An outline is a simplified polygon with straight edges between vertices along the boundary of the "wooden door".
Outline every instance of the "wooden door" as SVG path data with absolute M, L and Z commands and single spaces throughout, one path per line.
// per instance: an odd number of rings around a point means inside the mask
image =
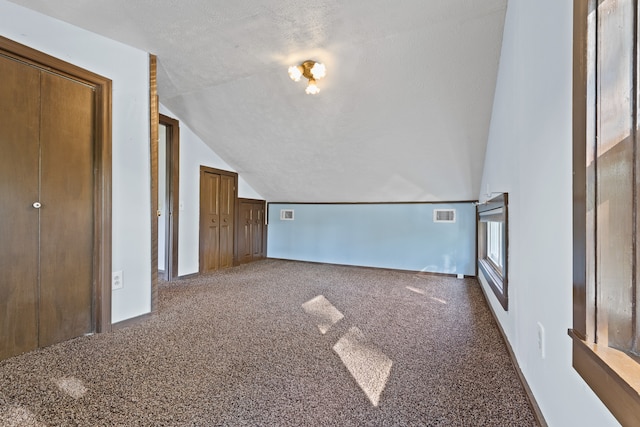
M 258 202 L 260 203 L 255 203 L 252 212 L 252 226 L 253 230 L 252 235 L 252 259 L 255 260 L 265 258 L 264 249 L 264 240 L 265 236 L 264 232 L 265 216 L 265 202 Z
M 239 224 L 238 251 L 239 263 L 247 263 L 252 261 L 253 253 L 253 225 L 252 227 L 253 220 L 252 216 L 253 212 L 253 203 L 242 201 L 239 204 Z
M 78 336 L 93 330 L 92 312 L 93 290 L 93 195 L 94 93 L 91 87 L 0 56 L 0 140 L 0 194 L 2 201 L 0 205 L 0 267 L 4 273 L 0 277 L 0 359 Z
M 228 268 L 233 266 L 234 252 L 234 236 L 235 194 L 235 180 L 233 176 L 221 175 L 220 178 L 220 203 L 219 201 L 221 222 L 220 229 L 220 268 Z
M 40 72 L 36 69 L 0 56 L 0 134 L 0 252 L 0 337 L 0 360 L 38 347 L 38 318 L 37 307 L 38 283 L 38 210 L 31 205 L 38 200 L 39 110 Z
M 220 269 L 220 206 L 219 202 L 220 186 L 220 175 L 201 170 L 200 218 L 200 272 L 204 273 Z
M 40 346 L 45 346 L 80 336 L 92 331 L 93 223 L 93 150 L 94 92 L 91 87 L 47 72 L 41 72 L 41 120 L 40 141 L 41 145 L 40 238 Z
M 237 174 L 205 167 L 201 167 L 200 190 L 200 274 L 224 268 L 232 267 L 234 263 L 234 247 L 236 190 Z
M 264 228 L 265 202 L 260 200 L 250 199 L 241 199 L 239 203 L 239 221 L 238 248 L 239 263 L 245 263 L 264 258 Z

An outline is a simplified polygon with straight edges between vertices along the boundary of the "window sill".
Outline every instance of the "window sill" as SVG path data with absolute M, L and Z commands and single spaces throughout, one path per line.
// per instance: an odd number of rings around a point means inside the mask
M 505 291 L 504 293 L 505 285 L 504 280 L 495 270 L 491 263 L 485 259 L 479 259 L 478 262 L 478 266 L 484 277 L 498 299 L 505 311 L 508 310 L 508 299 Z
M 616 418 L 623 425 L 640 425 L 640 364 L 623 352 L 607 347 L 601 346 L 583 341 L 572 329 L 568 331 L 573 340 L 573 366 Z

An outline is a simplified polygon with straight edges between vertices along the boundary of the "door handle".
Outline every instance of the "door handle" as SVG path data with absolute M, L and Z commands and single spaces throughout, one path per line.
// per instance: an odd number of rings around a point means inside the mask
M 36 209 L 42 208 L 41 207 L 41 203 L 39 202 L 35 202 L 31 205 Z

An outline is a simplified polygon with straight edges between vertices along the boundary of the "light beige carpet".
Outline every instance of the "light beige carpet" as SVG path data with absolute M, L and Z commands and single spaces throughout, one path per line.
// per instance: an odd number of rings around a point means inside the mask
M 274 260 L 265 260 L 195 279 L 179 281 L 160 287 L 160 312 L 143 323 L 111 333 L 84 337 L 0 362 L 0 426 L 460 426 L 536 426 L 530 406 L 476 280 Z

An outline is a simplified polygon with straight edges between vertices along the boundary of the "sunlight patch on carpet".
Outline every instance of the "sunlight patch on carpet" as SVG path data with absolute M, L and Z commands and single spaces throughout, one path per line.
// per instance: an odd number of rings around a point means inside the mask
M 373 406 L 378 406 L 379 400 L 388 380 L 393 362 L 377 347 L 368 341 L 360 329 L 353 327 L 334 345 L 333 349 L 338 355 L 353 377 L 359 386 L 369 399 Z
M 88 391 L 84 384 L 81 380 L 74 377 L 65 377 L 54 380 L 54 382 L 60 390 L 66 393 L 75 399 L 78 399 L 84 396 Z
M 46 425 L 38 421 L 36 415 L 24 407 L 11 405 L 13 406 L 0 406 L 0 425 L 7 427 L 31 426 L 38 427 L 46 427 Z
M 305 312 L 313 317 L 320 331 L 323 335 L 327 333 L 330 328 L 344 317 L 342 313 L 337 309 L 323 296 L 319 295 L 301 305 Z
M 415 293 L 421 294 L 422 295 L 426 295 L 426 292 L 420 289 L 409 286 L 406 286 L 406 290 L 407 289 Z
M 426 291 L 416 288 L 410 286 L 406 286 L 405 288 L 412 292 L 417 293 L 423 295 L 427 295 Z M 442 304 L 447 304 L 447 301 L 444 300 L 439 298 L 433 297 L 428 297 L 431 299 Z

